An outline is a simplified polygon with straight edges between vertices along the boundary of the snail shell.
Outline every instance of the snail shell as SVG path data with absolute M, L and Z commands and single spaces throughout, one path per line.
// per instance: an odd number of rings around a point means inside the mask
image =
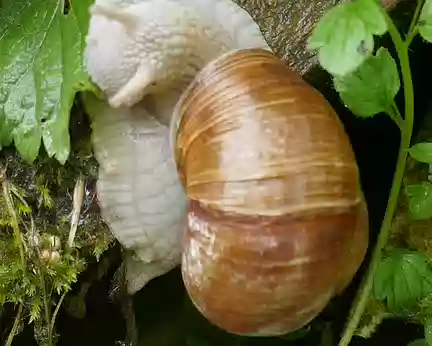
M 184 248 L 182 258 L 182 275 L 189 296 L 201 313 L 214 324 L 231 333 L 253 336 L 271 336 L 291 332 L 307 324 L 321 312 L 331 299 L 348 285 L 364 258 L 368 241 L 368 214 L 360 184 L 358 169 L 349 139 L 336 113 L 321 94 L 288 68 L 272 53 L 258 48 L 229 52 L 212 61 L 197 75 L 176 106 L 172 121 L 172 145 L 180 178 L 188 198 L 188 228 L 184 236 Z

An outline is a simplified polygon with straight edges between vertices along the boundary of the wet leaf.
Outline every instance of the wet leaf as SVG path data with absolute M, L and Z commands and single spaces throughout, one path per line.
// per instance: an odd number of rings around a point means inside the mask
M 321 65 L 330 73 L 334 75 L 345 75 L 352 72 L 358 68 L 366 58 L 370 56 L 374 48 L 374 35 L 382 35 L 387 32 L 387 23 L 379 4 L 376 0 L 359 0 L 351 2 L 337 5 L 331 9 L 323 16 L 314 29 L 309 39 L 308 44 L 308 49 L 318 49 L 318 57 Z
M 427 295 L 432 293 L 432 270 L 428 258 L 423 254 L 416 252 L 407 252 L 397 250 L 382 259 L 375 273 L 373 288 L 374 294 L 377 299 L 385 302 L 388 309 L 392 312 L 399 312 L 403 310 L 408 309 Z
M 423 6 L 419 19 L 419 32 L 422 37 L 426 40 L 430 42 L 432 42 L 432 0 L 426 0 Z
M 405 189 L 409 201 L 408 206 L 410 217 L 414 220 L 423 220 L 428 219 L 432 217 L 432 184 L 428 182 L 423 182 L 416 184 L 408 185 Z
M 63 0 L 33 0 L 25 1 L 3 0 L 0 9 L 0 49 L 1 53 L 0 68 L 0 147 L 11 145 L 13 141 L 25 162 L 32 162 L 38 155 L 42 138 L 47 153 L 63 163 L 67 160 L 70 150 L 69 125 L 69 115 L 74 99 L 75 93 L 80 90 L 88 90 L 92 88 L 89 78 L 82 65 L 82 56 L 89 17 L 88 8 L 92 0 L 71 0 L 68 13 L 64 15 Z
M 384 48 L 380 48 L 375 55 L 370 57 L 355 71 L 342 77 L 334 77 L 334 83 L 335 87 L 344 103 L 352 112 L 361 117 L 370 117 L 384 111 L 391 109 L 394 99 L 400 88 L 400 81 L 397 66 L 395 61 L 390 54 L 388 50 Z
M 432 164 L 432 141 L 431 143 L 425 142 L 421 142 L 423 143 L 418 143 L 414 145 L 409 149 L 409 153 L 411 157 L 420 162 L 431 164 Z

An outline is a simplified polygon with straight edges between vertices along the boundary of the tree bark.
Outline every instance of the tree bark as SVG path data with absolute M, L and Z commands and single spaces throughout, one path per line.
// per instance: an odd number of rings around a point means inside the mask
M 319 20 L 331 7 L 350 0 L 323 0 L 319 1 L 311 0 L 233 0 L 239 5 L 247 11 L 248 11 L 261 28 L 264 36 L 268 43 L 278 56 L 287 61 L 288 65 L 302 75 L 307 73 L 317 65 L 316 53 L 306 50 L 307 40 L 316 24 Z M 381 0 L 382 5 L 388 10 L 392 9 L 402 0 Z

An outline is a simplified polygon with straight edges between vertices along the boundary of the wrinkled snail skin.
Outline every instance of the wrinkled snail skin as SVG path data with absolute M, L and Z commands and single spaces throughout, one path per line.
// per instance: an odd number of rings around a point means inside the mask
M 331 299 L 349 284 L 364 258 L 368 242 L 368 214 L 360 184 L 358 169 L 349 139 L 339 118 L 324 97 L 271 53 L 257 48 L 226 53 L 208 64 L 191 83 L 176 106 L 172 121 L 172 143 L 180 179 L 188 197 L 188 227 L 183 239 L 182 276 L 188 293 L 197 308 L 209 321 L 230 333 L 253 336 L 269 336 L 285 334 L 305 326 L 322 311 Z
M 129 107 L 142 99 L 145 95 L 156 94 L 189 82 L 201 67 L 224 52 L 236 48 L 258 47 L 270 50 L 257 25 L 247 12 L 230 0 L 148 0 L 120 2 L 116 1 L 98 0 L 93 6 L 85 52 L 85 65 L 94 82 L 104 91 L 112 107 Z
M 113 109 L 105 101 L 97 99 L 94 95 L 86 94 L 85 103 L 87 112 L 92 116 L 92 140 L 94 153 L 99 165 L 99 175 L 97 183 L 97 193 L 102 217 L 106 220 L 113 234 L 125 248 L 131 250 L 135 255 L 136 259 L 131 258 L 126 261 L 128 292 L 134 293 L 141 288 L 150 280 L 169 271 L 180 263 L 181 249 L 181 233 L 186 223 L 186 197 L 180 185 L 169 146 L 168 129 L 155 120 L 139 104 L 129 109 Z
M 224 52 L 237 48 L 258 47 L 270 49 L 262 36 L 258 26 L 245 11 L 229 0 L 96 0 L 92 9 L 84 57 L 84 64 L 92 80 L 102 91 L 106 101 L 90 101 L 90 111 L 93 115 L 93 142 L 96 158 L 100 165 L 97 190 L 102 215 L 121 245 L 137 255 L 133 258 L 126 257 L 126 277 L 130 294 L 138 291 L 151 279 L 168 271 L 180 263 L 182 225 L 186 219 L 186 198 L 180 185 L 174 163 L 169 164 L 170 152 L 168 144 L 169 124 L 174 106 L 183 91 L 199 69 Z

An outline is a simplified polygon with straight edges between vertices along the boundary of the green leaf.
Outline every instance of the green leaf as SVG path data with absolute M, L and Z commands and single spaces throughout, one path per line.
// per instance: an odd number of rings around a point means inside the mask
M 390 312 L 400 312 L 411 307 L 424 297 L 432 292 L 432 271 L 429 260 L 424 254 L 416 252 L 405 252 L 396 250 L 380 261 L 375 273 L 373 287 L 373 291 L 376 298 L 386 303 L 386 305 Z
M 334 83 L 335 87 L 344 103 L 352 112 L 361 117 L 370 117 L 381 112 L 391 109 L 394 99 L 400 88 L 400 80 L 396 63 L 389 52 L 386 48 L 380 48 L 375 55 L 368 58 L 356 71 L 341 77 L 334 77 Z
M 421 182 L 417 184 L 408 185 L 405 189 L 409 202 L 408 201 L 409 211 L 410 217 L 414 220 L 423 220 L 428 219 L 432 217 L 432 185 L 428 182 Z
M 3 0 L 0 6 L 0 50 L 1 54 L 0 65 L 0 146 L 8 146 L 13 142 L 24 160 L 30 163 L 37 157 L 42 139 L 49 156 L 54 156 L 61 164 L 67 160 L 70 150 L 69 125 L 69 114 L 77 91 L 93 89 L 90 79 L 82 65 L 82 57 L 89 19 L 89 7 L 92 0 L 71 0 L 68 14 L 63 13 L 62 0 L 31 0 L 25 1 Z
M 432 164 L 432 142 L 421 142 L 423 143 L 418 143 L 414 145 L 409 149 L 409 153 L 412 158 L 420 162 L 431 164 Z
M 382 35 L 387 32 L 387 23 L 382 9 L 376 0 L 359 0 L 351 2 L 337 5 L 331 9 L 323 16 L 314 29 L 308 41 L 308 49 L 318 49 L 318 58 L 323 68 L 333 75 L 344 75 L 350 73 L 359 67 L 363 62 L 374 51 L 374 35 Z
M 31 303 L 30 318 L 29 323 L 31 323 L 39 319 L 42 307 L 42 300 L 40 296 L 36 296 Z
M 423 6 L 422 11 L 419 18 L 418 29 L 420 34 L 426 41 L 431 42 L 432 42 L 432 0 L 426 0 Z

